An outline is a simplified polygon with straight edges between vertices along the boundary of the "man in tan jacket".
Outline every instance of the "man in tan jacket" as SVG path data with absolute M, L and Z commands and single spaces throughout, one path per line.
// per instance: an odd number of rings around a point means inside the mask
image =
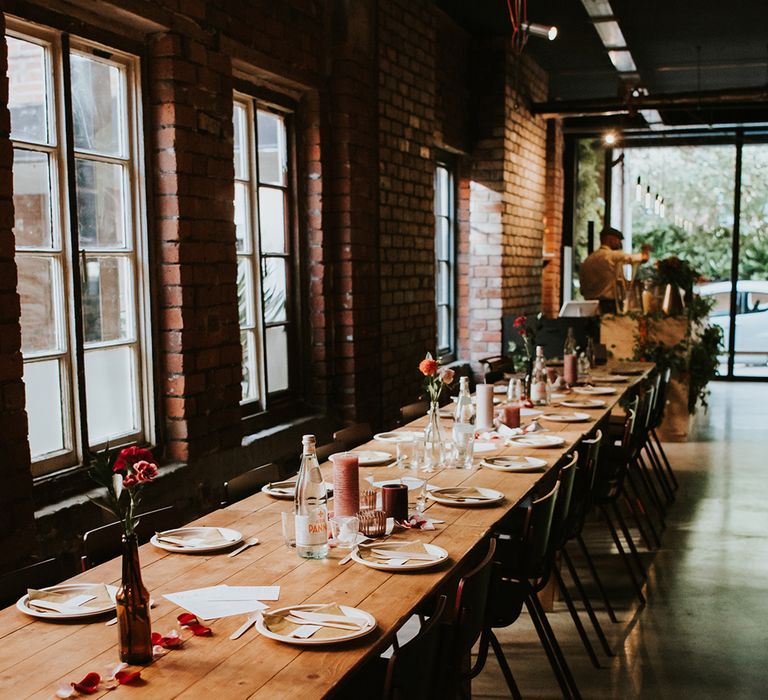
M 618 266 L 627 263 L 639 263 L 647 261 L 649 256 L 649 246 L 643 246 L 642 252 L 633 254 L 624 252 L 622 248 L 623 234 L 617 229 L 610 227 L 605 227 L 600 234 L 600 247 L 585 259 L 580 266 L 579 275 L 581 292 L 585 300 L 599 300 L 601 313 L 616 313 L 615 290 Z

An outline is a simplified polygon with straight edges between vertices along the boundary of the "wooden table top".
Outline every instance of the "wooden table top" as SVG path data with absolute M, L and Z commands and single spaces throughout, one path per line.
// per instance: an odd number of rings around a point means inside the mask
M 304 647 L 282 643 L 260 636 L 253 628 L 233 642 L 228 636 L 244 622 L 245 614 L 206 622 L 214 632 L 212 637 L 192 637 L 187 630 L 179 630 L 185 641 L 182 648 L 171 651 L 142 670 L 143 684 L 110 691 L 118 697 L 128 693 L 135 697 L 174 698 L 253 698 L 324 697 L 361 663 L 388 647 L 394 633 L 445 579 L 455 574 L 472 550 L 506 514 L 532 490 L 545 473 L 514 474 L 484 469 L 461 470 L 447 469 L 434 473 L 429 482 L 441 486 L 471 485 L 498 489 L 506 495 L 501 503 L 479 507 L 458 507 L 430 503 L 427 515 L 445 521 L 433 530 L 403 530 L 396 537 L 436 543 L 448 550 L 449 560 L 440 566 L 416 572 L 378 571 L 353 562 L 341 567 L 337 563 L 345 553 L 332 549 L 326 560 L 304 560 L 282 543 L 281 513 L 294 508 L 291 500 L 275 500 L 261 493 L 199 518 L 193 524 L 235 528 L 246 538 L 257 536 L 261 543 L 230 559 L 224 554 L 189 555 L 170 553 L 146 543 L 140 550 L 143 579 L 157 605 L 152 612 L 152 629 L 165 634 L 179 628 L 176 618 L 183 610 L 161 596 L 166 593 L 220 584 L 239 585 L 280 585 L 280 598 L 272 606 L 334 602 L 360 607 L 376 617 L 378 629 L 361 639 L 325 647 Z M 55 623 L 34 619 L 9 606 L 0 613 L 0 698 L 52 698 L 58 684 L 79 681 L 92 670 L 103 675 L 105 667 L 118 661 L 116 626 L 106 626 L 104 617 L 88 622 Z M 647 363 L 645 373 L 615 387 L 618 393 L 605 396 L 606 408 L 587 411 L 593 419 L 582 423 L 545 423 L 550 432 L 564 437 L 565 445 L 556 448 L 528 450 L 507 446 L 499 439 L 495 451 L 478 457 L 509 454 L 542 457 L 551 468 L 580 441 L 653 366 Z M 120 584 L 121 564 L 119 557 L 67 581 Z M 388 479 L 410 474 L 395 467 L 371 467 L 377 479 Z M 395 453 L 395 444 L 373 441 L 364 447 Z M 563 412 L 574 410 L 552 407 L 547 412 Z M 424 418 L 402 429 L 424 424 Z M 100 697 L 109 691 L 102 690 L 89 697 Z

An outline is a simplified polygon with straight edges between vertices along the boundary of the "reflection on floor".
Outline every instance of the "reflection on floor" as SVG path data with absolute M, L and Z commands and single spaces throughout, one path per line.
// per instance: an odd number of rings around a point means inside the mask
M 626 573 L 609 550 L 604 528 L 596 521 L 589 526 L 588 540 L 595 551 L 603 551 L 597 566 L 608 574 L 610 599 L 618 606 L 619 624 L 611 623 L 601 609 L 598 614 L 617 654 L 612 660 L 601 655 L 602 670 L 591 666 L 562 602 L 549 616 L 584 699 L 601 698 L 755 698 L 768 696 L 768 471 L 765 464 L 768 453 L 768 384 L 713 384 L 709 413 L 697 416 L 690 443 L 666 446 L 680 483 L 677 501 L 670 509 L 661 549 L 645 559 L 650 570 L 646 593 L 649 605 L 638 611 L 629 589 Z M 553 698 L 562 697 L 528 617 L 524 616 L 499 636 L 524 698 Z M 485 669 L 473 684 L 473 697 L 488 698 L 508 697 L 507 687 L 492 655 Z

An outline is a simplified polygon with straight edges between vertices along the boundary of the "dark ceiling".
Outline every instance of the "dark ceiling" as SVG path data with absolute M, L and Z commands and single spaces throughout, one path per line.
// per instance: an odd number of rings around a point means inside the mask
M 529 22 L 557 25 L 559 37 L 551 42 L 531 36 L 524 50 L 549 72 L 550 80 L 550 101 L 571 108 L 597 98 L 621 104 L 629 86 L 638 84 L 647 90 L 651 99 L 660 96 L 659 112 L 666 125 L 696 125 L 768 122 L 768 100 L 765 89 L 768 85 L 768 0 L 609 0 L 637 68 L 640 78 L 624 83 L 612 64 L 581 0 L 527 0 L 527 10 Z M 438 0 L 437 4 L 473 35 L 511 35 L 511 29 L 506 0 Z M 667 105 L 663 97 L 682 93 L 702 93 L 700 104 Z M 638 122 L 639 117 L 599 117 L 599 108 L 589 120 Z M 729 94 L 730 100 L 713 102 L 713 92 Z

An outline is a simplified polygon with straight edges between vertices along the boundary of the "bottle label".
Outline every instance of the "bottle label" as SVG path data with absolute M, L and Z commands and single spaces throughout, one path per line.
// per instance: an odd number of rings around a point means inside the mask
M 546 382 L 533 382 L 531 386 L 531 394 L 530 399 L 532 402 L 545 401 L 546 399 Z
M 313 513 L 306 515 L 302 515 L 296 514 L 295 518 L 296 546 L 315 546 L 327 544 L 328 538 L 328 526 L 327 515 L 323 510 L 319 509 Z

